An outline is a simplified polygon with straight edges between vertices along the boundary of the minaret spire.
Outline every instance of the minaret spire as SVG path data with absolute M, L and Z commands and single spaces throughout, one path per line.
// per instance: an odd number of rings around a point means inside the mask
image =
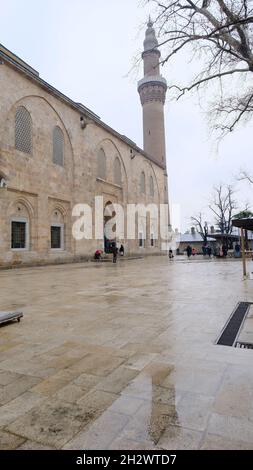
M 153 26 L 153 22 L 149 13 L 149 17 L 148 24 L 147 22 L 148 27 L 152 27 Z

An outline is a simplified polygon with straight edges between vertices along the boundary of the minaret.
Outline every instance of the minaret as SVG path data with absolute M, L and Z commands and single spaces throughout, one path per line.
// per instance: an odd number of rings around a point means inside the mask
M 164 121 L 164 106 L 167 88 L 167 80 L 160 75 L 160 68 L 159 61 L 161 53 L 158 48 L 158 43 L 152 21 L 149 20 L 146 32 L 146 37 L 144 41 L 144 50 L 142 54 L 144 65 L 144 78 L 138 82 L 138 90 L 143 108 L 143 137 L 144 151 L 161 163 L 166 164 L 165 136 Z
M 143 109 L 143 139 L 144 151 L 164 166 L 164 203 L 168 203 L 167 173 L 166 168 L 166 150 L 165 137 L 164 114 L 164 109 L 167 87 L 167 83 L 165 78 L 160 75 L 160 66 L 159 62 L 161 54 L 158 48 L 158 43 L 151 19 L 149 17 L 148 27 L 146 31 L 146 36 L 144 42 L 144 50 L 142 54 L 144 65 L 144 77 L 138 83 L 138 91 L 140 95 L 141 102 Z

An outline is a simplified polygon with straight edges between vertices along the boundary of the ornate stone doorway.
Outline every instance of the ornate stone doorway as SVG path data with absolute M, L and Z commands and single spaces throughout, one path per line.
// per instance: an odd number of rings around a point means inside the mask
M 113 208 L 113 203 L 110 201 L 108 201 L 105 206 L 104 211 L 104 252 L 107 253 L 111 253 L 112 251 L 112 247 L 113 243 L 116 243 L 116 235 L 115 237 L 111 236 L 114 231 L 116 234 L 116 226 L 113 220 L 114 216 L 115 217 L 116 213 Z

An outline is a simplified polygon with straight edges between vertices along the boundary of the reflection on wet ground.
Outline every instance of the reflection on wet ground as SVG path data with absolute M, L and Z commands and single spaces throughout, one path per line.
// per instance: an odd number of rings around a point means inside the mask
M 0 310 L 23 309 L 24 317 L 20 324 L 13 323 L 0 329 L 0 449 L 45 449 L 49 448 L 88 449 L 253 449 L 253 351 L 218 346 L 213 343 L 238 301 L 253 301 L 252 281 L 241 281 L 241 264 L 233 261 L 221 262 L 215 261 L 191 262 L 170 261 L 165 257 L 153 257 L 148 259 L 101 266 L 69 265 L 7 271 L 0 272 L 1 299 Z

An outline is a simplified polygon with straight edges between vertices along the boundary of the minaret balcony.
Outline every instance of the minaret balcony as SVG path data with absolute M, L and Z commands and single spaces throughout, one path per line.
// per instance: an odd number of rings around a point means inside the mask
M 167 92 L 167 82 L 165 78 L 160 75 L 156 75 L 152 76 L 147 76 L 138 81 L 138 92 L 140 92 L 143 87 L 146 86 L 162 86 Z

